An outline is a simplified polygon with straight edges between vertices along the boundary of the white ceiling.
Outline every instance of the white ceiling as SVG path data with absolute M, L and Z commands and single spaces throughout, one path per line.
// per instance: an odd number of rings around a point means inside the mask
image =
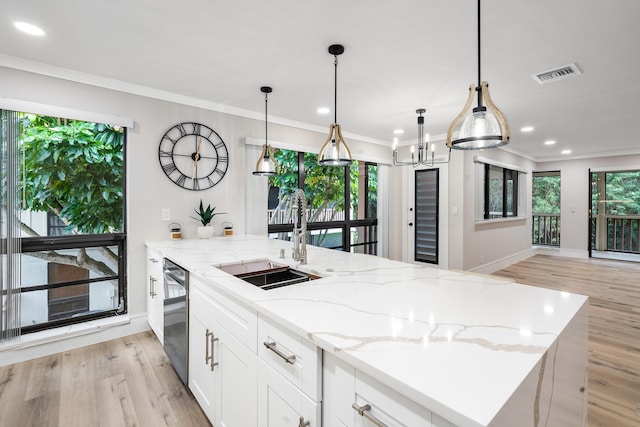
M 425 130 L 441 139 L 465 102 L 469 85 L 477 79 L 476 1 L 404 0 L 392 1 L 346 0 L 235 0 L 134 0 L 85 1 L 73 0 L 1 0 L 0 65 L 175 99 L 264 118 L 264 99 L 259 86 L 267 85 L 274 87 L 269 99 L 269 120 L 298 122 L 315 129 L 327 129 L 334 115 L 320 116 L 315 110 L 320 106 L 333 107 L 333 58 L 327 51 L 329 44 L 343 43 L 346 52 L 338 58 L 338 118 L 347 138 L 354 135 L 391 146 L 394 128 L 405 129 L 400 141 L 411 142 L 417 137 L 415 108 L 427 108 Z M 636 0 L 485 0 L 482 4 L 482 78 L 490 83 L 492 98 L 510 122 L 512 133 L 508 149 L 536 160 L 640 153 L 636 119 L 640 118 L 640 2 Z M 576 62 L 583 75 L 540 86 L 530 75 Z M 28 36 L 14 29 L 13 21 L 25 21 L 44 28 L 45 37 Z M 521 126 L 536 126 L 531 134 L 520 133 Z M 548 138 L 558 141 L 553 147 L 542 144 Z M 572 149 L 571 156 L 560 156 L 562 149 Z

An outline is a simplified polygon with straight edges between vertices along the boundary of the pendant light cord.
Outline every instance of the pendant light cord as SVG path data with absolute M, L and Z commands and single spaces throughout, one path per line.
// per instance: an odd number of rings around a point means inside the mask
M 265 145 L 269 146 L 268 145 L 268 137 L 267 133 L 268 129 L 267 121 L 268 113 L 267 115 L 268 107 L 268 93 L 265 93 Z
M 334 123 L 337 123 L 337 74 L 338 60 L 337 55 L 334 55 L 334 107 Z
M 478 83 L 477 87 L 478 95 L 478 107 L 482 107 L 482 101 L 481 78 L 481 8 L 481 0 L 477 0 L 477 48 L 478 56 L 477 60 L 478 64 Z

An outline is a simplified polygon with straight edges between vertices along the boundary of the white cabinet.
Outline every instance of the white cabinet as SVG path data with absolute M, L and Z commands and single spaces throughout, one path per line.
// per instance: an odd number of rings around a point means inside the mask
M 216 311 L 213 307 L 220 304 L 209 293 L 205 294 L 198 286 L 198 279 L 192 276 L 190 283 L 189 346 L 189 387 L 211 422 L 217 427 L 240 427 L 257 426 L 257 354 L 238 340 L 218 322 L 214 315 Z
M 164 296 L 163 273 L 163 259 L 161 254 L 156 250 L 147 247 L 146 255 L 147 277 L 147 319 L 148 323 L 161 343 L 164 344 L 164 325 L 163 312 Z
M 322 423 L 321 405 L 322 395 L 322 352 L 315 344 L 266 318 L 260 317 L 258 321 L 258 355 L 260 356 L 258 374 L 258 427 L 320 427 Z
M 324 388 L 327 392 L 323 397 L 323 418 L 326 422 L 327 427 L 339 426 L 344 427 L 384 427 L 416 426 L 427 427 L 454 427 L 454 425 L 415 402 L 403 396 L 329 353 L 325 352 L 323 356 L 323 374 Z

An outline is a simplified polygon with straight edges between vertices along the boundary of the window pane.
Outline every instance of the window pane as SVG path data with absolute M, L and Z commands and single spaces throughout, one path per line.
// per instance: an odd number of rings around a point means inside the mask
M 304 183 L 305 193 L 309 203 L 309 211 L 308 222 L 345 221 L 344 205 L 345 189 L 345 167 L 319 166 L 317 163 L 317 154 L 311 153 L 304 153 L 304 160 L 306 175 Z
M 351 253 L 359 253 L 375 255 L 377 254 L 377 225 L 368 225 L 364 226 L 351 227 L 350 231 L 351 235 Z
M 374 164 L 367 164 L 367 203 L 366 218 L 377 218 L 377 200 L 378 178 L 378 166 Z
M 116 309 L 119 303 L 118 286 L 118 280 L 108 280 L 97 282 L 73 285 L 41 290 L 21 292 L 21 327 L 28 327 L 58 320 L 62 320 L 105 311 L 111 311 Z
M 298 152 L 290 150 L 279 149 L 274 152 L 274 158 L 278 167 L 278 175 L 269 177 L 268 214 L 268 224 L 284 224 L 291 223 L 291 210 L 290 199 L 292 194 L 298 189 Z
M 489 165 L 489 214 L 488 218 L 498 218 L 503 216 L 503 194 L 504 189 L 503 180 L 503 168 L 492 165 Z
M 628 172 L 607 172 L 605 175 L 606 188 L 605 190 L 606 196 L 605 206 L 607 215 L 640 215 L 640 182 L 640 171 L 630 171 Z
M 79 280 L 118 276 L 118 246 L 109 247 L 101 247 L 79 248 L 59 250 L 54 249 L 45 251 L 29 252 L 21 254 L 21 261 L 22 287 L 39 286 L 49 284 L 56 284 Z
M 25 114 L 21 124 L 21 149 L 23 153 L 23 177 L 20 190 L 25 204 L 20 220 L 28 227 L 23 229 L 23 237 L 46 236 L 56 236 L 70 234 L 99 234 L 120 232 L 124 231 L 124 130 L 117 126 L 29 114 Z
M 343 244 L 343 232 L 342 228 L 334 228 L 332 229 L 314 230 L 309 232 L 308 235 L 307 242 L 312 245 L 327 248 L 334 249 L 338 249 L 342 248 Z
M 516 215 L 517 211 L 517 172 L 510 170 L 505 170 L 505 175 L 506 179 L 504 192 L 506 190 L 506 216 L 508 217 Z

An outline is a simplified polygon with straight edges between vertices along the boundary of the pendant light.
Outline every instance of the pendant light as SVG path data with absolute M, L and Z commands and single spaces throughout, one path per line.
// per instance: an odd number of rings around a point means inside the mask
M 264 143 L 261 155 L 256 164 L 256 168 L 252 175 L 261 176 L 272 176 L 277 175 L 276 165 L 273 156 L 272 147 L 268 144 L 267 129 L 268 125 L 267 116 L 268 94 L 272 92 L 272 87 L 264 86 L 260 88 L 261 92 L 265 94 L 265 143 Z
M 334 56 L 334 123 L 331 124 L 328 137 L 321 149 L 318 158 L 318 164 L 324 166 L 349 166 L 352 162 L 351 153 L 342 135 L 340 126 L 337 122 L 337 76 L 338 56 L 344 52 L 344 46 L 337 44 L 328 47 L 328 52 Z
M 480 35 L 481 37 L 480 0 L 477 0 L 477 9 L 478 75 L 478 84 L 471 84 L 467 101 L 462 110 L 452 123 L 448 131 L 446 143 L 449 148 L 464 150 L 485 149 L 498 147 L 509 143 L 509 126 L 504 116 L 491 100 L 487 81 L 481 81 L 480 70 L 481 50 Z M 477 105 L 465 119 L 460 127 L 457 139 L 452 140 L 453 133 L 458 124 L 469 110 L 474 99 L 474 92 L 477 92 Z

